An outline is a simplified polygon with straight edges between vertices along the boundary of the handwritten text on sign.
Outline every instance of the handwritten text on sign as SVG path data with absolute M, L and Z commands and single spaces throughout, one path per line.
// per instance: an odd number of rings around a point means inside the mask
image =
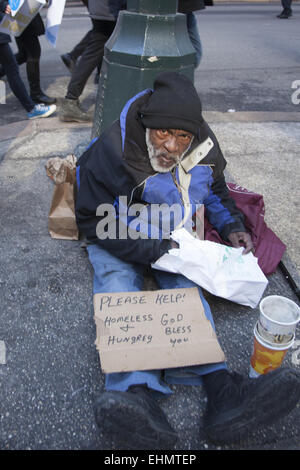
M 175 367 L 223 361 L 224 356 L 210 323 L 205 316 L 203 307 L 197 287 L 188 289 L 179 289 L 139 292 L 95 294 L 94 298 L 95 318 L 97 329 L 97 335 L 96 344 L 100 354 L 101 365 L 104 372 L 114 372 Z

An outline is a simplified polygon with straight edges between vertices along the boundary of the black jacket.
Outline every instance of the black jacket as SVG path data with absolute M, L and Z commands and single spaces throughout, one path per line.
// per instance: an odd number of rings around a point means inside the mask
M 178 12 L 186 14 L 189 13 L 200 10 L 205 9 L 206 6 L 213 6 L 213 0 L 178 0 Z
M 205 7 L 205 1 L 203 0 L 178 0 L 178 12 L 183 13 L 185 14 L 204 9 Z
M 179 205 L 182 209 L 182 214 L 192 213 L 196 204 L 205 204 L 208 218 L 225 239 L 233 231 L 245 231 L 242 214 L 237 210 L 233 201 L 229 196 L 223 173 L 226 163 L 214 134 L 205 122 L 201 128 L 199 140 L 195 137 L 191 149 L 174 171 L 166 173 L 157 173 L 151 168 L 145 138 L 145 131 L 140 118 L 140 109 L 147 101 L 153 91 L 145 89 L 125 105 L 119 120 L 94 141 L 80 158 L 77 165 L 77 175 L 78 191 L 76 203 L 76 218 L 79 229 L 92 243 L 97 243 L 116 256 L 126 261 L 150 265 L 170 248 L 170 241 L 161 236 L 149 238 L 150 228 L 152 233 L 153 224 L 149 217 L 153 204 Z M 120 223 L 126 226 L 136 223 L 139 215 L 132 213 L 127 216 L 122 205 L 124 198 L 132 211 L 136 204 L 142 204 L 146 214 L 146 222 L 138 228 L 140 233 L 149 237 L 134 239 L 121 235 Z M 102 224 L 110 218 L 111 225 L 115 230 L 115 237 L 100 239 L 98 229 L 103 229 Z M 190 178 L 187 186 L 182 183 Z M 176 224 L 169 228 L 171 232 L 177 225 Z

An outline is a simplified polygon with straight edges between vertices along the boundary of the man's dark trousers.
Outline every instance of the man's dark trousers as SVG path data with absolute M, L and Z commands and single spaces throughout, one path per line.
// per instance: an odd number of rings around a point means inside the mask
M 90 41 L 76 65 L 71 78 L 65 98 L 77 100 L 83 91 L 86 83 L 96 66 L 101 67 L 104 51 L 105 44 L 113 32 L 116 22 L 112 21 L 105 21 L 92 19 L 93 25 L 90 36 Z
M 282 5 L 282 6 L 287 13 L 290 13 L 292 9 L 291 8 L 292 0 L 283 0 L 281 1 Z

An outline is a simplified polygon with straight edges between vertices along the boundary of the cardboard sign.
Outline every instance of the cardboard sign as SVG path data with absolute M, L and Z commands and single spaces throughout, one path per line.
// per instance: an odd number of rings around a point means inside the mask
M 97 330 L 96 346 L 99 352 L 102 371 L 106 373 L 140 370 L 162 369 L 219 362 L 223 362 L 225 358 L 210 322 L 206 318 L 202 302 L 197 288 L 148 291 L 94 294 L 94 303 L 95 319 Z

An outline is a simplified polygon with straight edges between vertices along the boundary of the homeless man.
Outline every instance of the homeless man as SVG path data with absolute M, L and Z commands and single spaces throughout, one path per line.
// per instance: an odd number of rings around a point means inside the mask
M 173 72 L 164 72 L 155 79 L 154 90 L 147 89 L 132 98 L 125 106 L 118 120 L 96 140 L 88 148 L 78 161 L 77 170 L 78 193 L 76 203 L 76 215 L 79 228 L 87 238 L 89 259 L 94 269 L 94 293 L 142 291 L 144 268 L 157 260 L 172 247 L 177 246 L 173 240 L 145 237 L 120 237 L 118 231 L 111 237 L 102 237 L 98 230 L 103 219 L 97 210 L 98 206 L 110 204 L 114 208 L 117 219 L 121 211 L 119 200 L 126 195 L 128 205 L 142 202 L 147 210 L 153 204 L 178 204 L 182 209 L 183 218 L 197 203 L 203 203 L 209 220 L 217 229 L 224 239 L 236 247 L 244 246 L 244 253 L 248 253 L 252 248 L 251 238 L 244 228 L 242 216 L 229 196 L 223 173 L 226 163 L 214 134 L 203 119 L 200 100 L 191 81 L 183 75 Z M 225 362 L 181 368 L 106 374 L 106 390 L 97 400 L 95 406 L 96 421 L 102 431 L 114 438 L 118 437 L 134 448 L 171 448 L 177 440 L 176 432 L 170 426 L 156 399 L 158 395 L 171 394 L 170 384 L 180 384 L 203 385 L 208 398 L 204 419 L 205 431 L 208 437 L 219 442 L 234 441 L 256 430 L 258 426 L 273 421 L 286 414 L 297 404 L 300 392 L 300 378 L 294 370 L 282 368 L 256 379 L 243 378 L 235 373 L 228 372 Z M 194 283 L 182 276 L 153 269 L 152 273 L 160 289 L 196 287 Z M 214 328 L 211 310 L 197 285 L 204 307 L 205 313 Z M 270 406 L 263 406 L 267 400 Z

